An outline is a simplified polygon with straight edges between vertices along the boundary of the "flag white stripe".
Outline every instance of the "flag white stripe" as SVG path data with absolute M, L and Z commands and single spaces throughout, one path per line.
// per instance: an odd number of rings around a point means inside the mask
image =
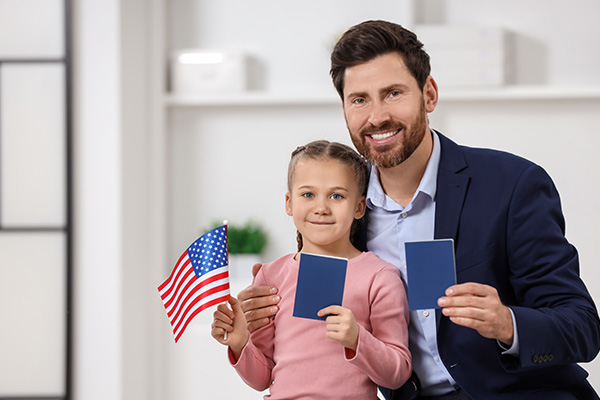
M 183 303 L 179 306 L 175 312 L 173 312 L 170 318 L 173 326 L 177 325 L 181 319 L 183 319 L 186 313 L 182 313 L 177 316 L 177 313 L 184 310 L 198 298 L 202 296 L 206 292 L 218 286 L 229 283 L 228 278 L 224 278 L 211 283 L 203 287 L 197 291 L 189 298 L 187 302 Z M 182 296 L 182 299 L 186 297 L 188 293 L 192 292 L 198 284 L 190 286 L 187 292 Z M 222 290 L 216 294 L 224 292 Z M 212 297 L 212 295 L 206 297 Z
M 185 317 L 180 319 L 183 321 L 187 321 L 189 315 L 193 315 L 194 312 L 205 304 L 211 301 L 220 297 L 225 296 L 230 294 L 230 289 L 225 290 L 221 291 L 208 296 L 200 301 L 189 310 L 189 312 L 182 316 Z M 186 323 L 182 322 L 178 329 L 174 333 L 176 338 L 182 330 L 186 325 Z M 172 325 L 176 327 L 176 324 Z
M 188 274 L 186 278 L 181 280 L 181 283 L 176 286 L 176 290 L 173 290 L 163 301 L 166 308 L 167 303 L 174 297 L 182 299 L 181 291 L 183 291 L 186 285 L 190 282 L 196 281 L 197 280 L 195 275 L 190 264 L 188 268 L 191 273 L 187 273 L 188 271 L 185 271 L 182 275 Z M 177 301 L 173 301 L 167 309 L 168 313 L 174 307 Z
M 170 279 L 168 284 L 161 290 L 159 292 L 162 298 L 164 293 L 168 292 L 171 287 L 177 287 L 177 282 L 181 280 L 181 277 L 185 274 L 185 270 L 180 272 L 180 270 L 184 269 L 185 262 L 189 260 L 189 258 L 186 251 L 186 256 L 182 258 L 180 263 L 178 263 L 175 267 L 176 272 L 172 275 L 174 279 Z M 187 265 L 191 268 L 191 262 Z

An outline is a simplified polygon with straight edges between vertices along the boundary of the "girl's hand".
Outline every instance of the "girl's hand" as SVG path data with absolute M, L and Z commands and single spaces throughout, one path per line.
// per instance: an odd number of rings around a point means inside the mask
M 211 335 L 220 343 L 229 346 L 236 360 L 238 359 L 249 338 L 249 334 L 244 314 L 237 299 L 231 296 L 228 301 L 231 306 L 231 310 L 226 303 L 218 305 L 217 309 L 213 314 L 213 322 L 211 331 Z M 224 336 L 227 332 L 227 337 Z
M 351 310 L 343 307 L 334 305 L 322 309 L 318 312 L 318 316 L 321 317 L 328 315 L 326 321 L 327 337 L 336 341 L 345 347 L 355 352 L 358 344 L 359 327 Z

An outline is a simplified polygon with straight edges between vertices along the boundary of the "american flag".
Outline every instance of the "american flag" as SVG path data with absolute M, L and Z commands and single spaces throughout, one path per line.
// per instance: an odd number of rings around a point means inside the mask
M 230 293 L 228 266 L 227 225 L 223 225 L 208 232 L 193 242 L 180 257 L 168 279 L 157 288 L 159 292 L 172 327 L 176 342 L 178 341 L 193 318 L 203 310 L 211 306 L 228 300 Z

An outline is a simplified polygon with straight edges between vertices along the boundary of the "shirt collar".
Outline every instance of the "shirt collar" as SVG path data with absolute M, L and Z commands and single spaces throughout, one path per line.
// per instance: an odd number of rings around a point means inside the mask
M 421 193 L 426 194 L 431 200 L 435 199 L 437 184 L 437 177 L 441 154 L 441 147 L 438 135 L 434 130 L 431 130 L 433 141 L 433 146 L 432 153 L 430 157 L 424 174 L 418 187 L 413 200 Z M 373 166 L 371 169 L 366 199 L 367 205 L 370 209 L 377 207 L 385 209 L 397 209 L 398 205 L 390 198 L 386 196 L 380 182 L 376 167 Z

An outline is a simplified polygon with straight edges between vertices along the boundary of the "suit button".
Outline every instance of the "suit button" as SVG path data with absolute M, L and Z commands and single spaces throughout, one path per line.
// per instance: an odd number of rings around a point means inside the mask
M 548 357 L 548 361 L 551 361 L 549 362 L 553 361 L 554 357 L 553 354 L 550 354 Z
M 539 359 L 538 355 L 534 355 L 532 359 L 533 363 L 539 363 Z

